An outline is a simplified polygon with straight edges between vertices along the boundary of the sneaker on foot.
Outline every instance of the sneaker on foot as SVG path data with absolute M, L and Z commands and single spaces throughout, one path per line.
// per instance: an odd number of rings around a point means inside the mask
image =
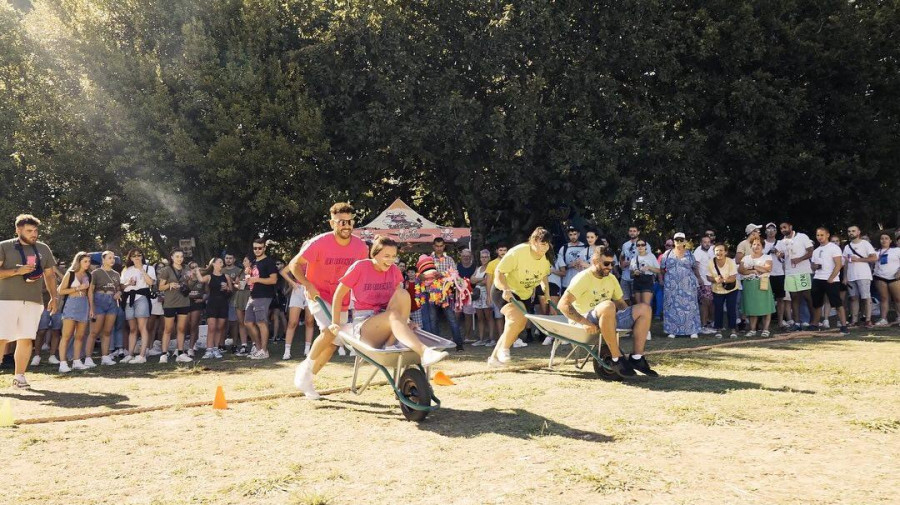
M 480 346 L 484 346 L 486 342 L 482 339 L 478 339 L 480 340 L 477 340 L 471 344 L 474 347 Z
M 305 397 L 312 400 L 316 400 L 320 398 L 320 396 L 315 389 L 313 382 L 314 381 L 311 369 L 311 364 L 308 360 L 304 360 L 301 364 L 297 366 L 294 379 L 294 385 L 304 393 Z
M 821 324 L 821 328 L 826 329 L 830 329 L 830 324 L 829 320 L 825 319 L 826 320 L 823 320 Z
M 421 358 L 421 363 L 423 367 L 428 367 L 436 363 L 449 356 L 449 354 L 445 351 L 438 351 L 434 349 L 426 347 Z
M 48 359 L 48 363 L 55 365 L 57 365 L 61 363 L 55 355 L 51 355 Z
M 30 388 L 30 385 L 25 378 L 24 375 L 20 375 L 13 378 L 13 387 L 20 389 L 25 389 Z
M 290 360 L 292 356 L 291 356 L 290 352 L 285 352 L 283 355 L 282 359 L 285 360 Z
M 889 326 L 889 322 L 886 319 L 882 318 L 875 323 L 874 326 L 879 327 L 885 327 Z
M 691 340 L 692 339 L 696 339 L 699 338 L 698 334 L 696 333 L 694 333 L 690 335 Z
M 257 353 L 253 354 L 250 355 L 250 359 L 255 360 L 269 359 L 269 351 L 260 349 Z
M 84 359 L 83 363 L 85 367 L 89 368 L 93 368 L 97 366 L 90 356 L 89 356 Z
M 209 348 L 207 348 L 203 355 L 202 355 L 200 359 L 213 359 L 215 358 L 215 354 L 213 350 Z
M 101 365 L 106 366 L 111 366 L 116 364 L 116 362 L 109 356 L 103 356 L 101 359 Z M 124 363 L 124 358 L 123 361 Z
M 72 370 L 73 369 L 69 368 L 69 364 L 64 361 L 60 361 L 59 364 L 59 373 L 68 373 L 72 371 Z
M 553 338 L 549 336 L 548 336 L 543 340 L 542 344 L 543 346 L 547 346 L 552 344 L 553 342 Z
M 162 354 L 162 351 L 156 346 L 154 346 L 147 351 L 147 355 L 152 357 L 153 356 L 158 356 Z
M 183 363 L 193 362 L 192 361 L 194 360 L 186 353 L 183 352 L 176 357 L 176 362 Z
M 629 355 L 628 362 L 632 369 L 642 373 L 642 374 L 647 376 L 656 377 L 659 375 L 656 371 L 652 370 L 649 364 L 643 355 L 640 359 L 636 359 Z
M 71 369 L 74 370 L 86 370 L 90 367 L 85 366 L 83 362 L 80 360 L 76 359 L 75 361 L 74 359 Z
M 487 364 L 491 367 L 497 368 L 501 368 L 506 366 L 506 363 L 502 362 L 493 356 L 490 356 L 487 361 Z
M 164 353 L 160 355 L 159 359 L 159 363 L 164 364 L 168 363 L 168 353 Z
M 311 345 L 310 343 L 306 343 L 305 345 L 304 352 L 304 356 L 308 356 L 311 350 Z
M 39 355 L 35 355 L 32 359 L 30 365 L 30 366 L 34 367 L 39 365 L 41 361 L 41 357 Z
M 247 347 L 242 345 L 234 354 L 237 356 L 246 356 L 247 354 Z
M 732 331 L 730 335 L 730 338 L 735 339 L 739 338 L 738 337 L 737 333 L 734 331 Z
M 195 355 L 194 349 L 192 348 L 190 349 L 188 349 L 187 353 L 188 357 L 193 358 Z
M 715 338 L 720 339 L 724 338 L 723 337 L 723 335 L 721 331 L 717 331 L 715 334 Z
M 257 353 L 258 349 L 256 345 L 255 344 L 251 346 L 250 353 L 252 355 Z
M 676 335 L 672 334 L 668 334 L 667 337 L 671 339 L 677 338 L 676 337 Z
M 849 328 L 846 326 L 840 326 L 839 328 L 839 332 L 844 335 L 849 334 Z
M 510 349 L 501 349 L 496 352 L 496 358 L 502 363 L 506 364 L 511 360 Z
M 746 331 L 745 338 L 751 338 L 756 337 L 756 331 L 752 330 L 751 330 L 747 332 Z
M 347 352 L 345 348 L 342 346 L 338 346 L 338 354 L 341 356 L 346 356 Z
M 768 330 L 763 330 L 760 336 L 763 338 L 769 338 L 771 334 L 770 333 Z
M 147 362 L 146 358 L 142 355 L 139 355 L 132 357 L 132 359 L 127 363 L 132 364 L 143 364 Z
M 129 354 L 128 354 L 120 360 L 120 363 L 130 363 L 136 357 Z
M 716 333 L 715 329 L 708 327 L 706 327 L 702 329 L 700 333 L 705 335 L 714 334 Z
M 608 368 L 612 369 L 620 378 L 628 378 L 636 375 L 635 371 L 628 365 L 626 358 L 623 356 L 614 362 L 610 356 L 603 359 Z

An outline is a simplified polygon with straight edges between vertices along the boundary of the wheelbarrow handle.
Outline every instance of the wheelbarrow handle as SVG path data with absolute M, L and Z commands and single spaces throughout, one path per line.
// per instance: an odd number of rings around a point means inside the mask
M 327 304 L 320 296 L 316 296 L 315 298 L 315 302 L 319 304 L 320 307 L 326 315 L 329 320 L 331 320 L 332 316 L 331 312 Z

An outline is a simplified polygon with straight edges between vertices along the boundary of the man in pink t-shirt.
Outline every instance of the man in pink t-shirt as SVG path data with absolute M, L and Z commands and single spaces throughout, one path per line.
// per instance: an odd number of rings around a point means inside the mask
M 320 297 L 331 312 L 334 294 L 341 279 L 352 264 L 359 260 L 368 258 L 368 248 L 362 240 L 352 235 L 354 224 L 354 208 L 348 203 L 340 202 L 333 205 L 330 210 L 332 232 L 319 235 L 305 243 L 298 254 L 292 259 L 288 267 L 298 283 L 304 286 L 309 304 L 309 309 L 321 331 L 320 337 L 315 340 L 307 357 L 297 368 L 295 376 L 295 385 L 304 392 L 308 398 L 315 399 L 319 397 L 313 386 L 313 377 L 330 359 L 340 343 L 335 341 L 336 335 L 329 330 L 330 319 L 323 310 L 318 300 Z M 349 295 L 340 302 L 341 321 L 346 322 L 349 303 Z

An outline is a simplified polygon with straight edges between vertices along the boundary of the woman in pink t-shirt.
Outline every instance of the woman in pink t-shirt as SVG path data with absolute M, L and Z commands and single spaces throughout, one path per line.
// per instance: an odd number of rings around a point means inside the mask
M 395 338 L 419 355 L 423 366 L 429 366 L 448 356 L 447 352 L 434 350 L 423 345 L 414 331 L 415 325 L 409 322 L 411 299 L 404 286 L 402 274 L 396 264 L 398 252 L 398 243 L 390 238 L 378 235 L 375 239 L 370 250 L 370 259 L 357 261 L 350 267 L 341 279 L 333 298 L 332 307 L 338 306 L 349 291 L 354 307 L 352 327 L 354 335 L 368 345 L 377 348 L 392 344 Z M 340 331 L 339 313 L 334 312 L 330 330 L 336 334 Z

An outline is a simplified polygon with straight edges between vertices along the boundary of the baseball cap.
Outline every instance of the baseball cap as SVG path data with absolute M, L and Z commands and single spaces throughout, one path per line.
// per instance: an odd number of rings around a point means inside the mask
M 752 224 L 753 223 L 749 224 L 745 227 L 745 234 L 748 235 L 752 233 L 752 232 L 761 228 L 761 226 L 760 225 Z
M 673 239 L 677 239 L 681 238 L 682 239 L 686 239 L 686 235 L 682 232 L 678 232 L 674 234 Z
M 768 228 L 773 228 L 777 229 L 779 227 L 773 222 L 768 222 L 765 227 Z

